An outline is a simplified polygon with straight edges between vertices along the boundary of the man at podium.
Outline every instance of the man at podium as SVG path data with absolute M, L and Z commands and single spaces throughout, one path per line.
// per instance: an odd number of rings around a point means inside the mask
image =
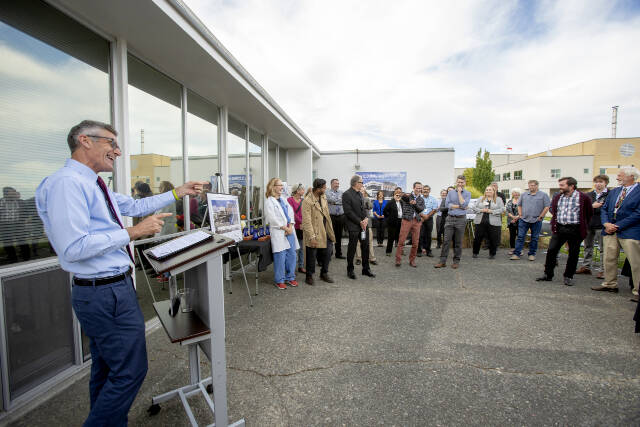
M 144 319 L 138 303 L 131 275 L 134 261 L 129 245 L 132 240 L 160 232 L 163 225 L 163 218 L 172 215 L 168 213 L 151 215 L 132 227 L 124 227 L 122 216 L 140 217 L 151 214 L 187 195 L 196 195 L 202 191 L 203 182 L 188 182 L 172 191 L 137 200 L 111 191 L 97 173 L 113 171 L 114 162 L 121 154 L 117 141 L 117 133 L 111 125 L 95 121 L 86 120 L 71 128 L 67 140 L 72 155 L 62 168 L 43 180 L 36 191 L 36 205 L 49 239 L 58 256 L 61 268 L 73 274 L 72 303 L 74 311 L 85 333 L 89 337 L 92 359 L 90 386 L 91 409 L 84 425 L 126 425 L 128 411 L 147 373 L 147 362 Z

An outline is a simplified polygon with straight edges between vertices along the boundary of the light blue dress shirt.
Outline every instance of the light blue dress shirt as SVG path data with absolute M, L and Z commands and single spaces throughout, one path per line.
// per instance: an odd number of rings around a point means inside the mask
M 453 215 L 457 216 L 466 215 L 466 211 L 468 207 L 469 203 L 471 199 L 471 193 L 463 188 L 462 193 L 464 204 L 460 205 L 459 199 L 458 194 L 456 190 L 449 190 L 447 196 L 445 203 L 449 210 L 447 215 Z M 459 205 L 461 207 L 455 209 L 451 208 L 451 205 Z
M 124 273 L 130 268 L 130 259 L 125 247 L 130 241 L 128 232 L 112 219 L 104 194 L 97 184 L 97 174 L 87 166 L 73 159 L 67 159 L 65 166 L 43 180 L 36 190 L 36 206 L 45 228 L 48 238 L 57 254 L 62 268 L 80 278 L 92 278 L 107 277 Z M 174 195 L 170 192 L 138 200 L 109 190 L 109 194 L 115 210 L 122 223 L 122 215 L 137 217 L 148 215 L 175 201 Z
M 427 215 L 433 211 L 439 209 L 439 204 L 438 200 L 434 197 L 430 195 L 426 198 L 423 197 L 425 204 L 425 208 L 421 214 L 426 215 Z

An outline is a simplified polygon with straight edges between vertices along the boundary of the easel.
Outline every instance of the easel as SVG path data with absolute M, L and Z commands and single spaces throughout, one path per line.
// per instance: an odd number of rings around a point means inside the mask
M 227 405 L 224 302 L 222 255 L 233 240 L 219 235 L 214 235 L 212 240 L 162 261 L 157 261 L 149 257 L 150 248 L 143 252 L 157 274 L 167 274 L 170 279 L 170 300 L 155 302 L 153 306 L 171 342 L 188 347 L 190 384 L 152 398 L 152 404 L 148 411 L 153 416 L 160 410 L 160 403 L 179 398 L 193 427 L 199 426 L 186 398 L 201 393 L 215 418 L 215 426 L 244 426 L 244 419 L 228 425 Z M 170 313 L 171 302 L 176 296 L 176 274 L 185 273 L 184 286 L 197 294 L 192 303 L 193 311 L 185 313 L 179 308 L 173 317 Z M 211 377 L 205 379 L 201 378 L 199 347 L 211 362 Z M 213 391 L 213 401 L 208 394 L 208 389 Z
M 229 253 L 229 257 L 228 261 L 224 267 L 224 278 L 229 281 L 229 289 L 231 294 L 231 284 L 233 272 L 231 269 L 231 252 L 232 248 L 235 248 L 241 266 L 241 270 L 249 298 L 250 307 L 253 307 L 252 299 L 247 279 L 246 274 L 239 247 L 237 241 L 235 244 L 231 244 L 228 249 Z M 211 176 L 211 181 L 212 193 L 217 194 L 229 194 L 224 192 L 224 186 L 221 177 L 221 173 L 217 172 Z M 209 210 L 209 203 L 207 203 L 207 207 L 203 216 L 201 227 L 202 228 L 208 216 Z M 257 294 L 257 276 L 256 278 L 256 296 Z M 210 224 L 212 219 L 210 217 Z

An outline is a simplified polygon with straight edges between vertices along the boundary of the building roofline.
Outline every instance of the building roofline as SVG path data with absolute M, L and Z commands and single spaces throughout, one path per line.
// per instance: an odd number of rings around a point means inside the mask
M 551 151 L 563 148 L 571 147 L 572 146 L 582 144 L 593 141 L 604 140 L 631 140 L 635 139 L 640 141 L 640 137 L 618 137 L 614 138 L 606 137 L 600 138 L 594 138 L 566 145 L 548 150 L 537 152 L 527 156 L 536 156 L 540 154 L 546 153 L 547 151 Z M 555 157 L 561 157 L 559 156 L 552 156 Z M 569 156 L 572 157 L 574 156 Z
M 418 148 L 412 149 L 408 148 L 388 149 L 367 149 L 363 150 L 359 149 L 344 150 L 340 150 L 320 151 L 320 155 L 328 155 L 351 154 L 368 154 L 391 153 L 411 153 L 434 152 L 455 152 L 455 148 L 452 147 L 448 148 Z

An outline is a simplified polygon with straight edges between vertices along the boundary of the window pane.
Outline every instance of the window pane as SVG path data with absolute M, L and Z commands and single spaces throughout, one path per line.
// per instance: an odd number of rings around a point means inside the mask
M 229 133 L 228 131 L 227 143 L 229 170 L 229 192 L 234 195 L 238 196 L 241 215 L 247 215 L 246 202 L 246 146 L 245 133 L 246 125 L 230 116 L 229 115 L 228 124 Z
M 278 176 L 278 172 L 276 168 L 276 145 L 273 141 L 269 141 L 268 146 L 269 146 L 268 151 L 268 179 L 270 179 Z
M 89 30 L 44 3 L 36 2 L 0 2 L 0 104 L 0 150 L 11 155 L 0 156 L 0 186 L 4 190 L 0 196 L 0 265 L 48 257 L 55 255 L 48 242 L 35 207 L 35 191 L 42 179 L 62 167 L 70 154 L 66 139 L 69 129 L 84 119 L 92 119 L 105 122 L 110 122 L 109 78 L 108 74 L 109 44 Z M 106 181 L 111 183 L 111 174 L 102 174 Z
M 257 218 L 262 216 L 262 135 L 256 131 L 252 130 L 250 132 L 249 150 L 250 172 L 250 181 L 251 185 L 250 198 L 250 218 Z
M 131 191 L 134 198 L 143 198 L 159 193 L 164 180 L 174 186 L 179 186 L 183 184 L 181 121 L 181 86 L 177 83 L 139 60 L 132 55 L 128 55 L 129 87 L 129 118 L 131 165 Z M 175 215 L 169 220 L 165 219 L 165 225 L 161 234 L 169 234 L 177 229 Z M 167 206 L 171 213 L 176 213 L 176 204 Z M 135 224 L 142 218 L 134 218 Z M 162 187 L 166 187 L 166 182 Z
M 187 138 L 189 169 L 188 167 L 189 180 L 194 180 L 211 182 L 216 180 L 215 174 L 219 172 L 218 153 L 218 107 L 188 90 L 187 99 Z M 191 220 L 198 228 L 202 225 L 208 225 L 206 195 L 204 191 L 201 196 L 190 201 L 191 209 Z M 211 190 L 211 186 L 207 186 L 206 190 Z M 197 208 L 197 214 L 193 213 Z
M 279 177 L 280 177 L 282 181 L 287 181 L 287 154 L 286 150 L 281 147 L 280 146 L 279 153 Z

